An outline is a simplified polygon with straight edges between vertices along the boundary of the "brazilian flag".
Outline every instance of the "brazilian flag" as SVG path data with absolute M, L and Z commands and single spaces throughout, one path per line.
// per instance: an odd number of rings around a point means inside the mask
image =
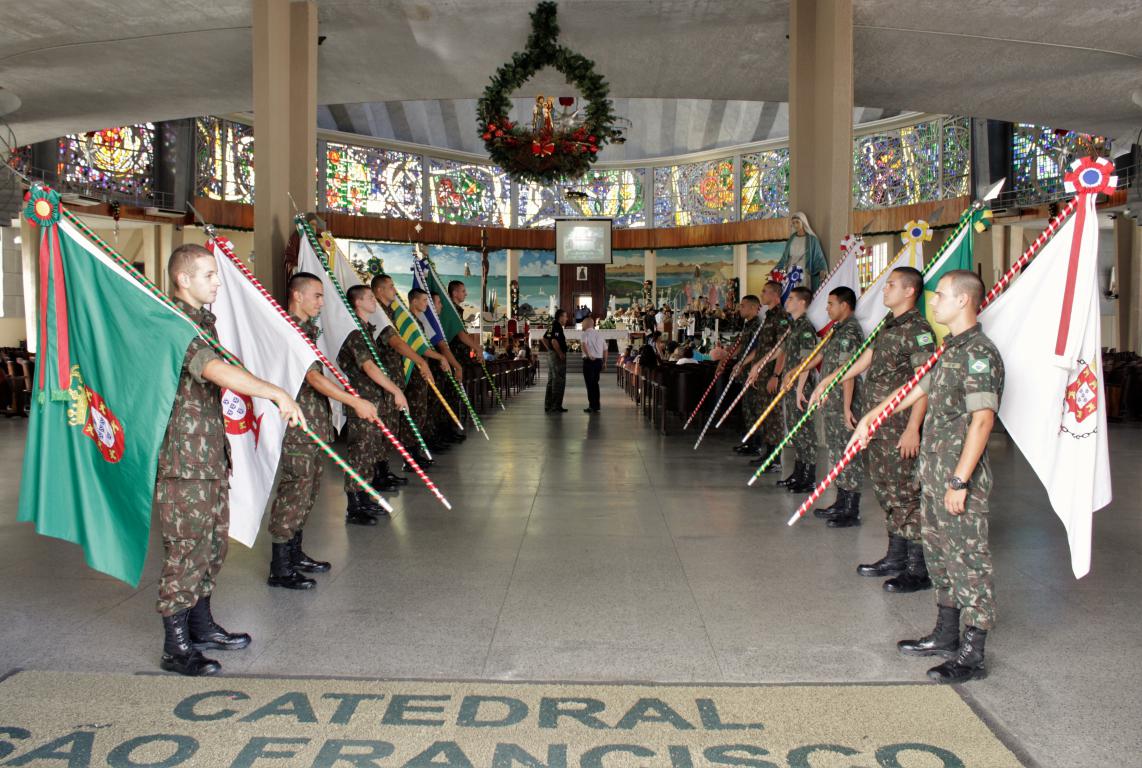
M 394 300 L 389 307 L 390 313 L 394 328 L 399 335 L 417 354 L 422 356 L 431 349 L 418 324 L 411 314 L 398 300 Z M 404 378 L 406 385 L 411 378 L 414 366 L 411 360 L 404 358 L 403 363 Z
M 935 322 L 932 312 L 931 301 L 940 279 L 949 272 L 956 270 L 974 270 L 974 232 L 982 232 L 989 226 L 992 214 L 989 209 L 976 209 L 971 211 L 969 222 L 956 230 L 952 240 L 942 248 L 942 255 L 924 270 L 924 296 L 920 309 L 932 327 L 937 337 L 937 343 L 941 343 L 950 330 L 945 326 Z

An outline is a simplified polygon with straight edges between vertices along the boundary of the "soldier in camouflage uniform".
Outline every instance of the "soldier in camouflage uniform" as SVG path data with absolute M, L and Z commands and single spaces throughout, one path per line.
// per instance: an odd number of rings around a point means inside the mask
M 949 657 L 946 662 L 927 671 L 930 678 L 940 683 L 958 683 L 985 677 L 984 649 L 987 633 L 996 623 L 991 558 L 988 541 L 988 499 L 993 481 L 986 445 L 1000 405 L 1005 374 L 1002 358 L 976 318 L 984 293 L 983 282 L 971 271 L 957 270 L 942 276 L 931 303 L 934 319 L 950 328 L 942 358 L 898 406 L 903 409 L 926 397 L 928 405 L 924 423 L 918 470 L 921 487 L 922 538 L 931 578 L 936 588 L 938 615 L 935 629 L 926 637 L 897 643 L 902 654 Z M 887 402 L 883 402 L 858 425 L 856 439 L 867 445 L 868 423 Z M 959 629 L 961 617 L 966 625 L 961 643 Z
M 479 386 L 485 386 L 482 362 L 482 349 L 479 336 L 462 330 L 450 340 L 449 345 L 455 359 L 459 361 L 468 373 L 468 377 L 480 382 Z M 458 317 L 463 321 L 464 315 L 463 303 L 467 296 L 467 287 L 462 281 L 454 280 L 449 282 L 447 287 L 448 295 L 447 299 Z M 453 408 L 458 414 L 463 407 L 458 395 L 452 400 Z M 473 390 L 469 390 L 470 398 Z M 458 379 L 463 383 L 464 379 Z
M 827 311 L 832 323 L 832 337 L 810 365 L 820 363 L 825 370 L 833 371 L 846 364 L 865 338 L 858 320 L 854 315 L 856 299 L 854 291 L 848 287 L 838 287 L 828 294 Z M 861 385 L 858 379 L 852 379 L 841 384 L 842 394 L 829 397 L 820 410 L 823 417 L 828 464 L 833 466 L 842 457 L 861 410 Z M 836 479 L 837 492 L 834 504 L 827 508 L 819 508 L 814 511 L 815 516 L 826 518 L 830 528 L 850 527 L 860 525 L 859 511 L 860 487 L 864 477 L 862 457 L 858 455 Z
M 775 374 L 780 377 L 784 371 L 789 376 L 806 359 L 812 354 L 819 340 L 816 330 L 806 314 L 808 307 L 812 300 L 812 292 L 803 285 L 792 289 L 786 301 L 786 307 L 791 319 L 789 333 L 782 345 Z M 786 487 L 790 492 L 803 493 L 811 491 L 815 485 L 817 442 L 816 432 L 810 423 L 806 428 L 799 429 L 792 440 L 795 456 L 795 466 L 791 475 L 777 482 L 778 487 Z M 815 369 L 806 368 L 796 384 L 796 389 L 783 398 L 784 428 L 787 434 L 805 411 L 804 388 L 813 384 L 816 376 Z
M 434 345 L 435 350 L 444 361 L 440 375 L 435 376 L 437 387 L 461 422 L 466 410 L 450 378 L 454 378 L 458 383 L 462 378 L 462 368 L 454 356 L 446 340 L 441 336 Z M 450 443 L 462 443 L 466 436 L 462 430 L 458 429 L 438 398 L 433 394 L 428 399 L 428 419 L 438 439 Z M 429 321 L 428 316 L 430 296 L 424 291 L 413 287 L 408 294 L 408 306 L 429 344 L 433 343 L 434 327 Z M 454 399 L 457 405 L 451 404 Z
M 272 554 L 268 585 L 293 589 L 310 589 L 317 583 L 302 573 L 323 573 L 330 570 L 330 563 L 312 559 L 302 549 L 303 529 L 315 502 L 323 470 L 323 458 L 317 445 L 298 430 L 288 430 L 284 436 L 277 480 L 277 492 L 270 510 L 269 532 L 271 536 Z M 357 418 L 368 421 L 377 417 L 376 407 L 367 400 L 349 394 L 324 376 L 320 362 L 313 362 L 297 395 L 297 401 L 311 430 L 327 443 L 332 442 L 333 432 L 329 403 L 330 396 L 353 410 Z M 306 272 L 298 272 L 290 280 L 288 286 L 290 316 L 313 342 L 317 341 L 319 329 L 316 319 L 322 310 L 324 298 L 322 282 L 317 276 Z
M 163 619 L 165 637 L 161 668 L 189 676 L 217 674 L 221 665 L 201 654 L 202 649 L 238 650 L 252 642 L 248 633 L 229 633 L 213 620 L 210 600 L 227 553 L 229 520 L 228 477 L 231 467 L 221 403 L 222 387 L 241 395 L 271 399 L 291 425 L 306 424 L 298 406 L 285 391 L 223 361 L 202 338 L 194 338 L 186 352 L 170 418 L 159 452 L 153 503 L 160 524 L 164 553 L 157 608 Z M 196 244 L 177 247 L 169 259 L 168 270 L 174 303 L 201 327 L 203 334 L 217 340 L 214 316 L 203 306 L 213 302 L 221 285 L 212 253 Z
M 376 407 L 382 420 L 392 428 L 401 411 L 408 407 L 403 392 L 376 363 L 368 342 L 360 330 L 355 330 L 346 337 L 338 354 L 337 363 L 357 392 Z M 387 440 L 377 426 L 349 412 L 345 429 L 348 451 L 347 462 L 361 477 L 369 477 L 375 470 L 377 462 L 385 460 L 389 449 Z M 361 525 L 375 525 L 377 516 L 383 514 L 383 509 L 346 473 L 345 488 L 348 500 L 346 523 Z M 347 290 L 347 298 L 366 332 L 371 336 L 376 328 L 367 320 L 377 309 L 375 297 L 366 286 L 356 285 Z M 380 334 L 392 333 L 391 324 Z M 387 391 L 392 397 L 384 397 Z
M 563 327 L 569 318 L 568 312 L 563 309 L 557 309 L 551 325 L 542 337 L 547 350 L 547 368 L 548 380 L 546 385 L 544 407 L 545 413 L 567 411 L 562 405 L 565 389 L 567 353 L 568 349 Z
M 920 535 L 920 490 L 914 467 L 927 403 L 920 401 L 908 412 L 899 410 L 886 420 L 872 438 L 867 450 L 867 465 L 877 498 L 886 516 L 888 547 L 886 555 L 875 563 L 858 565 L 857 574 L 872 577 L 891 577 L 882 585 L 886 591 L 905 593 L 931 588 Z M 909 380 L 935 349 L 935 337 L 930 326 L 915 306 L 924 289 L 921 272 L 910 267 L 901 267 L 890 273 L 883 291 L 884 304 L 892 313 L 872 344 L 844 375 L 845 382 L 865 373 L 866 394 L 870 402 L 879 402 L 889 397 Z M 814 393 L 814 400 L 841 371 L 837 370 L 825 378 Z
M 735 374 L 739 374 L 752 364 L 761 362 L 776 345 L 788 327 L 789 319 L 785 310 L 781 305 L 781 285 L 770 280 L 763 288 L 760 300 L 753 296 L 744 297 L 738 312 L 746 323 L 742 330 L 743 351 L 757 333 L 757 340 L 735 369 Z M 746 393 L 743 399 L 743 413 L 745 417 L 747 431 L 756 422 L 772 399 L 777 387 L 770 385 L 776 361 L 775 356 L 762 367 L 754 365 L 747 380 L 752 379 L 752 383 L 746 383 Z M 764 459 L 781 439 L 782 433 L 780 419 L 768 419 L 742 448 L 741 453 Z M 760 316 L 760 309 L 763 304 L 767 310 L 763 321 Z
M 432 376 L 429 366 L 423 357 L 412 349 L 391 324 L 393 310 L 391 306 L 397 297 L 397 291 L 391 277 L 385 274 L 378 274 L 371 280 L 371 288 L 376 300 L 390 320 L 390 324 L 383 329 L 375 341 L 386 369 L 395 382 L 402 388 L 408 403 L 409 414 L 427 445 L 430 436 L 424 434 L 427 424 L 427 389 L 426 379 Z M 426 467 L 434 463 L 420 450 L 420 443 L 407 419 L 401 419 L 400 439 L 419 464 Z M 386 459 L 376 469 L 376 481 L 392 489 L 407 483 L 407 478 L 394 473 Z M 410 360 L 414 367 L 411 377 L 406 383 L 404 371 L 404 359 Z M 430 356 L 440 357 L 434 350 L 425 353 Z M 438 450 L 439 446 L 433 446 L 430 450 Z M 406 465 L 405 470 L 412 469 Z

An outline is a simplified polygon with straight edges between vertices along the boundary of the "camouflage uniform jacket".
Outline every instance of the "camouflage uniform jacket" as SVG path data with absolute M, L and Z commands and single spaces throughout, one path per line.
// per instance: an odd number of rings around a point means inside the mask
M 913 376 L 915 369 L 922 365 L 935 349 L 935 336 L 929 324 L 915 307 L 897 316 L 889 318 L 876 337 L 873 343 L 871 364 L 865 376 L 866 398 L 868 405 L 876 405 L 893 394 Z M 899 410 L 881 426 L 873 438 L 898 440 L 908 423 L 909 411 Z
M 945 350 L 937 364 L 919 383 L 920 389 L 928 395 L 928 404 L 921 441 L 921 461 L 946 465 L 950 470 L 958 462 L 974 411 L 988 409 L 998 412 L 1004 384 L 1005 372 L 1003 362 L 999 352 L 978 323 L 960 334 L 945 337 Z M 973 477 L 990 478 L 988 454 L 986 448 L 978 463 Z
M 469 362 L 472 362 L 471 349 L 461 338 L 459 333 L 448 342 L 453 355 L 462 365 Z M 462 322 L 464 315 L 462 307 L 454 302 L 451 303 Z
M 230 469 L 230 455 L 221 403 L 221 389 L 201 375 L 207 364 L 221 358 L 203 338 L 196 337 L 190 341 L 184 360 L 169 422 L 159 453 L 157 478 L 225 480 Z M 206 335 L 216 339 L 215 316 L 204 308 L 196 309 L 176 297 L 173 302 L 196 323 Z
M 355 330 L 347 336 L 338 354 L 337 363 L 360 396 L 376 404 L 382 403 L 386 392 L 366 374 L 363 367 L 368 362 L 375 362 L 365 339 L 360 330 Z M 376 327 L 366 322 L 364 326 L 367 333 L 372 334 Z M 350 410 L 346 412 L 349 418 L 356 417 Z
M 814 327 L 806 314 L 796 319 L 790 318 L 790 332 L 782 344 L 782 349 L 785 355 L 785 372 L 790 372 L 796 369 L 816 347 L 820 340 Z
M 822 351 L 822 370 L 832 372 L 847 363 L 864 339 L 863 330 L 854 314 L 845 320 L 832 325 L 832 336 Z M 861 402 L 861 383 L 859 378 L 854 381 L 852 404 L 854 416 L 860 416 L 857 412 Z M 830 396 L 828 403 L 835 403 L 838 409 L 843 400 L 838 391 L 836 398 Z
M 310 429 L 324 441 L 329 442 L 333 439 L 332 423 L 328 398 L 316 391 L 307 381 L 303 382 L 295 398 Z M 316 343 L 320 329 L 315 319 L 304 321 L 292 314 L 290 316 L 306 334 L 310 340 Z M 312 444 L 303 431 L 295 428 L 287 428 L 283 445 Z M 308 372 L 322 373 L 323 368 L 321 363 L 315 361 L 310 367 Z
M 791 319 L 783 307 L 777 305 L 766 313 L 764 320 L 761 325 L 761 330 L 754 348 L 757 354 L 754 360 L 759 360 L 767 354 L 777 343 L 790 325 Z M 764 388 L 766 380 L 775 368 L 775 355 L 761 372 L 758 381 L 760 386 Z M 743 343 L 748 344 L 753 335 L 751 331 Z
M 746 351 L 759 328 L 761 324 L 760 315 L 748 321 L 744 325 L 739 338 L 739 345 L 732 363 L 737 363 L 744 359 L 747 353 Z M 757 349 L 758 345 L 755 343 L 751 349 Z

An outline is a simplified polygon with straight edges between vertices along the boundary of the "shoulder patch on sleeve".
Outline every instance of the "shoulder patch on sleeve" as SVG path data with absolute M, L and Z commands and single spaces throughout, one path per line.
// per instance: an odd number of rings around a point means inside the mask
M 991 369 L 989 359 L 982 357 L 969 356 L 968 369 L 969 373 L 974 374 L 982 374 L 989 373 Z
M 916 336 L 916 341 L 919 345 L 923 346 L 928 345 L 934 343 L 934 338 L 932 332 L 924 332 Z

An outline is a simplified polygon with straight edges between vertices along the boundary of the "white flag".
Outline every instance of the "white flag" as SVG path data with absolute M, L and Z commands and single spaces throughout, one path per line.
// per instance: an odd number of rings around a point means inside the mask
M 980 314 L 985 333 L 998 347 L 1004 362 L 1006 381 L 999 414 L 1006 428 L 1046 488 L 1050 503 L 1067 530 L 1073 572 L 1079 579 L 1090 570 L 1093 512 L 1108 504 L 1112 499 L 1107 436 L 1106 402 L 1100 353 L 1101 331 L 1097 277 L 1098 228 L 1094 194 L 1082 195 L 1078 209 L 1006 291 Z M 1071 279 L 1067 275 L 1073 258 L 1077 261 Z
M 883 302 L 883 290 L 889 276 L 894 269 L 901 267 L 912 267 L 922 272 L 924 268 L 923 243 L 932 239 L 932 233 L 926 222 L 922 221 L 910 222 L 900 236 L 904 245 L 888 265 L 864 291 L 863 300 L 858 302 L 855 314 L 866 337 L 884 319 L 888 311 Z
M 338 249 L 334 249 L 333 270 L 337 278 L 337 285 L 332 281 L 305 234 L 299 230 L 300 236 L 298 270 L 317 275 L 322 281 L 324 293 L 324 306 L 318 322 L 322 329 L 317 342 L 318 347 L 331 363 L 337 364 L 337 357 L 345 340 L 359 325 L 340 296 L 338 285 L 346 294 L 352 286 L 362 284 L 360 278 Z M 343 426 L 346 418 L 340 402 L 331 401 L 333 424 L 339 431 Z M 369 319 L 376 325 L 378 332 L 391 323 L 382 310 Z M 326 370 L 325 374 L 331 381 L 338 382 L 331 371 Z
M 829 292 L 839 287 L 846 286 L 852 289 L 858 298 L 862 295 L 857 266 L 857 254 L 862 253 L 865 248 L 862 237 L 849 235 L 842 244 L 843 260 L 826 280 L 819 286 L 805 314 L 821 336 L 825 334 L 832 321 L 828 317 L 826 306 Z
M 217 317 L 216 325 L 220 342 L 238 357 L 252 374 L 280 387 L 292 396 L 298 395 L 307 371 L 317 356 L 305 339 L 234 265 L 214 240 L 209 244 L 216 258 L 221 286 L 211 310 Z M 252 399 L 223 389 L 223 407 L 233 466 L 230 488 L 230 536 L 249 547 L 253 545 L 260 527 L 277 471 L 286 426 L 272 402 L 258 398 Z

